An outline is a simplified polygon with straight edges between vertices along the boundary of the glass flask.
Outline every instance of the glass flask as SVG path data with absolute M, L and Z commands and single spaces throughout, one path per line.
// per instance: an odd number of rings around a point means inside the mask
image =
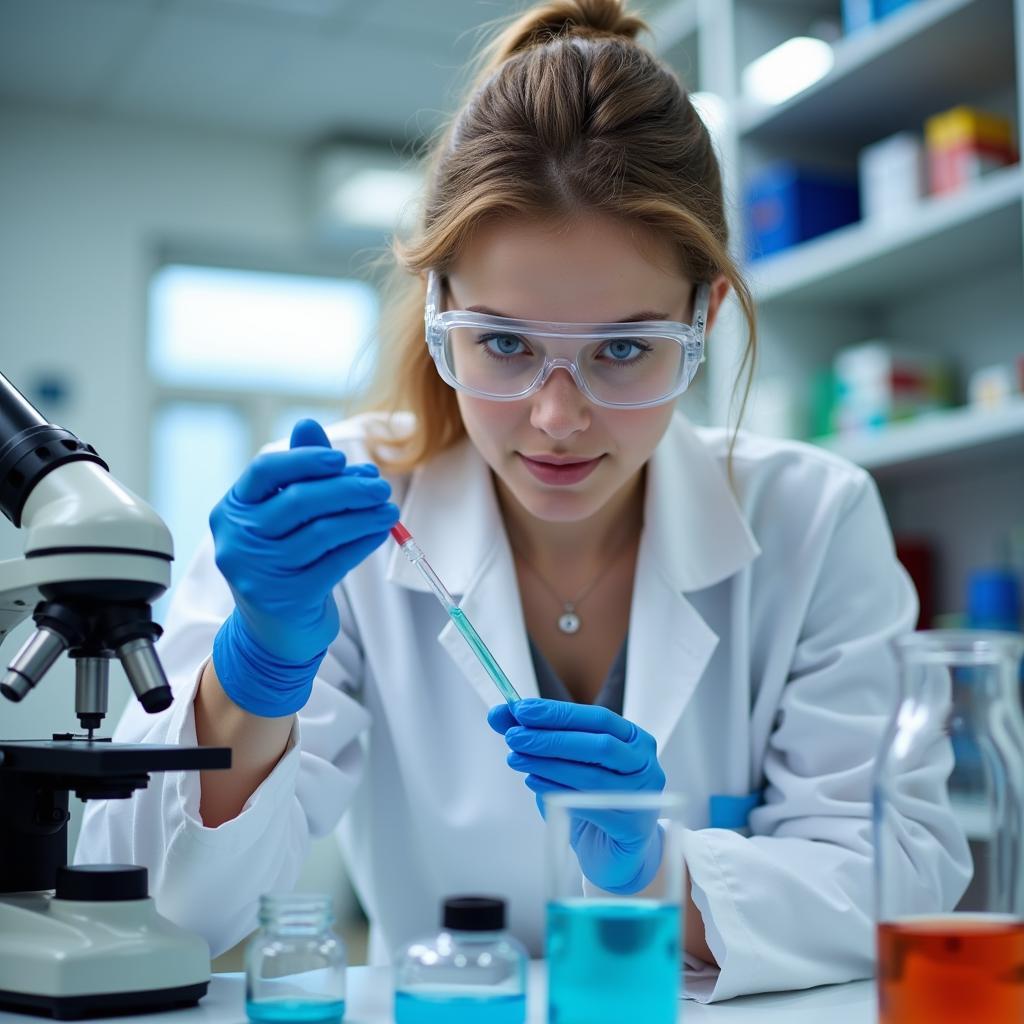
M 901 695 L 876 764 L 874 808 L 879 1024 L 961 1024 L 974 1021 L 995 1024 L 1024 1021 L 1024 730 L 1017 681 L 1024 637 L 1011 633 L 936 630 L 909 634 L 895 641 L 901 669 Z M 966 836 L 958 856 L 971 870 L 971 882 L 954 911 L 940 912 L 906 889 L 907 863 L 930 820 L 940 827 L 954 814 Z M 927 780 L 938 777 L 942 785 L 940 805 L 929 807 L 933 791 Z M 955 757 L 967 751 L 969 770 L 955 769 Z
M 398 1024 L 524 1024 L 526 1013 L 526 987 L 528 955 L 523 946 L 505 931 L 506 905 L 502 899 L 466 896 L 447 899 L 443 904 L 442 931 L 437 935 L 406 945 L 395 958 L 395 1019 Z
M 259 929 L 247 945 L 245 957 L 246 977 L 246 1011 L 250 1020 L 260 1022 L 336 1022 L 342 1020 L 345 1010 L 346 955 L 344 944 L 331 928 L 334 917 L 330 896 L 321 894 L 288 893 L 263 895 L 260 900 Z
M 545 796 L 548 905 L 547 910 L 548 1020 L 560 1024 L 621 1024 L 625 1021 L 642 1021 L 646 1024 L 675 1024 L 679 1010 L 682 928 L 681 902 L 686 879 L 683 851 L 683 797 L 668 793 L 566 793 Z M 600 889 L 586 877 L 572 846 L 581 825 L 601 825 L 626 815 L 644 815 L 657 822 L 663 834 L 661 866 L 653 881 L 640 893 L 620 896 Z

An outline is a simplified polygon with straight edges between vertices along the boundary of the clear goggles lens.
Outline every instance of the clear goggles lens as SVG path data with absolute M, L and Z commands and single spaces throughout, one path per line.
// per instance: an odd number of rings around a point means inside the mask
M 696 286 L 693 325 L 666 321 L 606 324 L 558 324 L 510 319 L 459 310 L 440 312 L 440 283 L 437 273 L 429 273 L 425 317 L 427 343 L 441 375 L 453 387 L 483 397 L 506 401 L 526 397 L 542 386 L 553 371 L 562 367 L 570 372 L 577 386 L 600 405 L 629 407 L 655 405 L 673 399 L 687 389 L 703 359 L 705 326 L 710 290 L 706 283 Z
M 656 335 L 626 336 L 595 340 L 553 339 L 468 326 L 452 326 L 444 331 L 443 352 L 448 370 L 457 385 L 478 394 L 506 398 L 520 396 L 540 382 L 546 371 L 563 366 L 578 376 L 577 382 L 598 401 L 618 405 L 635 405 L 661 401 L 677 393 L 687 373 L 687 355 L 683 344 L 676 338 Z

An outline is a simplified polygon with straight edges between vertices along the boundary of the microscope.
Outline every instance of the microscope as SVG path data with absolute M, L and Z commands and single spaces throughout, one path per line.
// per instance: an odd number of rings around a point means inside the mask
M 0 373 L 0 511 L 26 534 L 23 558 L 0 562 L 0 640 L 29 614 L 36 627 L 0 679 L 0 694 L 14 702 L 24 699 L 65 651 L 75 662 L 75 709 L 83 733 L 55 734 L 50 741 L 0 741 L 0 1007 L 63 1019 L 143 1012 L 195 1004 L 206 992 L 211 974 L 207 943 L 159 916 L 149 895 L 146 868 L 133 865 L 66 865 L 69 792 L 83 799 L 127 798 L 148 784 L 149 772 L 229 768 L 230 749 L 117 744 L 93 737 L 107 711 L 109 665 L 114 657 L 120 662 L 136 697 L 149 714 L 168 709 L 173 696 L 153 645 L 162 630 L 152 619 L 151 604 L 169 587 L 172 541 L 166 526 L 147 504 L 115 480 L 95 450 L 67 430 L 49 423 Z

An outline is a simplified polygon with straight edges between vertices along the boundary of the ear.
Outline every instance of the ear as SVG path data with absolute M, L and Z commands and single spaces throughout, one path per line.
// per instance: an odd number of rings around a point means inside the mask
M 725 275 L 721 274 L 711 282 L 707 323 L 704 335 L 709 335 L 715 323 L 719 309 L 730 291 L 731 285 Z

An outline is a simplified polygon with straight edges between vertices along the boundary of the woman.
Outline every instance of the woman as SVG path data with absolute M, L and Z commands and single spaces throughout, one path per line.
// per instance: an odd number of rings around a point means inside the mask
M 870 774 L 896 689 L 890 638 L 912 627 L 917 609 L 869 476 L 839 459 L 806 446 L 694 428 L 675 410 L 730 287 L 750 322 L 747 369 L 754 359 L 753 303 L 729 254 L 719 171 L 706 131 L 676 79 L 634 39 L 643 24 L 613 0 L 556 0 L 524 14 L 492 44 L 471 94 L 435 148 L 420 233 L 395 251 L 408 284 L 382 364 L 390 387 L 374 412 L 323 430 L 310 420 L 296 426 L 289 449 L 261 454 L 211 513 L 212 539 L 179 587 L 160 651 L 178 699 L 170 711 L 149 719 L 132 703 L 118 729 L 119 740 L 227 745 L 234 751 L 230 772 L 159 777 L 133 800 L 90 805 L 77 858 L 147 863 L 160 911 L 207 936 L 216 954 L 248 933 L 259 893 L 294 885 L 309 840 L 336 827 L 373 927 L 372 959 L 434 925 L 439 899 L 456 891 L 498 891 L 510 897 L 512 928 L 537 956 L 543 951 L 542 793 L 560 789 L 680 791 L 688 795 L 687 993 L 703 1000 L 859 978 L 872 973 Z M 942 765 L 923 765 L 908 788 L 904 831 L 907 910 L 950 909 L 967 881 L 967 849 L 944 800 Z M 512 709 L 499 704 L 491 682 L 387 533 L 400 515 L 526 700 Z M 640 822 L 581 867 L 593 883 L 618 892 L 639 892 L 663 865 L 657 828 Z

